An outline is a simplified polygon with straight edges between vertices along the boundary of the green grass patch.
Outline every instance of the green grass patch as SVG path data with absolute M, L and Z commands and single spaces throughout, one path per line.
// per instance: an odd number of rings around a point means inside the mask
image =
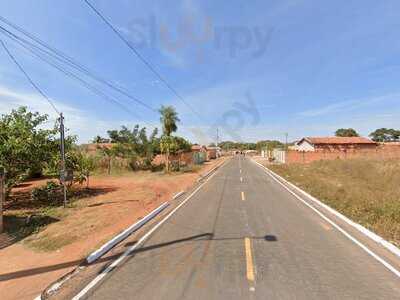
M 31 238 L 30 237 L 25 240 L 25 244 L 29 247 L 35 250 L 40 251 L 48 252 L 57 250 L 75 241 L 78 237 L 74 235 L 71 233 L 65 233 L 57 236 L 52 235 L 52 236 L 45 234 L 42 235 L 37 237 Z

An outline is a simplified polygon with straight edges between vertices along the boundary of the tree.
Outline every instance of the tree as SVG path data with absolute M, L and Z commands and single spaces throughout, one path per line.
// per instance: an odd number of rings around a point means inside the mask
M 107 174 L 110 175 L 111 173 L 111 167 L 112 159 L 116 156 L 116 152 L 114 148 L 114 147 L 109 148 L 107 147 L 98 147 L 102 156 L 104 156 L 107 160 Z
M 6 195 L 8 195 L 12 188 L 26 178 L 32 170 L 42 170 L 49 161 L 59 152 L 59 148 L 56 137 L 57 132 L 57 128 L 51 129 L 42 129 L 38 127 L 48 120 L 48 115 L 42 115 L 37 112 L 29 112 L 26 107 L 21 107 L 8 114 L 0 116 L 0 167 L 4 167 L 7 173 L 5 185 L 6 187 Z
M 96 166 L 96 159 L 95 157 L 82 152 L 76 152 L 76 164 L 74 167 L 74 171 L 77 171 L 77 174 L 75 176 L 75 180 L 79 182 L 81 185 L 85 180 L 86 182 L 86 188 L 89 188 L 89 181 L 91 173 L 95 170 Z
M 160 117 L 160 121 L 162 125 L 163 133 L 165 135 L 170 136 L 172 132 L 176 132 L 177 130 L 177 124 L 180 120 L 176 111 L 174 107 L 170 106 L 161 106 L 161 107 L 159 111 L 161 115 Z
M 93 143 L 110 143 L 110 140 L 102 137 L 98 135 L 93 139 Z
M 352 128 L 341 128 L 337 130 L 336 129 L 335 136 L 340 137 L 357 137 L 360 135 Z
M 192 144 L 187 140 L 182 137 L 176 136 L 173 137 L 177 146 L 177 151 L 190 152 L 192 147 Z
M 169 157 L 171 153 L 173 153 L 178 150 L 178 145 L 176 142 L 176 138 L 175 140 L 172 136 L 164 135 L 161 138 L 160 142 L 160 146 L 161 152 L 166 153 L 166 171 L 169 172 Z
M 219 145 L 224 151 L 228 151 L 232 149 L 235 149 L 236 147 L 236 143 L 232 141 L 223 141 L 219 143 Z
M 169 156 L 172 151 L 173 153 L 173 148 L 168 147 L 175 147 L 177 142 L 170 138 L 172 132 L 177 132 L 177 124 L 180 120 L 176 111 L 174 107 L 170 106 L 162 106 L 159 110 L 160 114 L 160 121 L 162 125 L 163 135 L 161 139 L 160 144 L 161 151 L 166 153 L 166 169 L 169 173 Z
M 272 150 L 276 148 L 283 148 L 284 146 L 285 145 L 281 142 L 276 140 L 261 140 L 263 141 L 258 141 L 256 144 L 256 150 L 260 152 L 263 150 Z
M 400 137 L 400 132 L 399 130 L 384 128 L 381 128 L 377 129 L 368 135 L 372 138 L 373 141 L 378 142 L 390 142 L 399 141 Z
M 138 167 L 149 166 L 155 154 L 160 153 L 160 141 L 158 137 L 158 129 L 155 127 L 150 135 L 147 134 L 146 126 L 141 128 L 139 125 L 135 125 L 132 130 L 129 130 L 127 126 L 122 126 L 120 130 L 109 130 L 108 133 L 110 140 L 114 145 L 113 147 L 114 155 L 115 156 L 129 160 L 129 164 L 133 170 Z

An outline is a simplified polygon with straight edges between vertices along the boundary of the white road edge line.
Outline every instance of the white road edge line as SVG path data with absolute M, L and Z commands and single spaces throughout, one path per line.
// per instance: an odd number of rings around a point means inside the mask
M 174 201 L 176 199 L 185 193 L 185 191 L 183 190 L 175 194 L 172 198 Z
M 91 289 L 119 264 L 132 252 L 138 248 L 150 237 L 152 233 L 156 230 L 164 223 L 181 207 L 207 183 L 211 179 L 218 173 L 216 172 L 209 177 L 198 187 L 183 201 L 165 217 L 140 239 L 139 239 L 137 243 L 130 247 L 117 259 L 98 275 L 84 288 L 75 296 L 71 300 L 79 300 Z M 219 167 L 222 167 L 227 161 Z
M 137 222 L 130 226 L 119 234 L 104 244 L 98 249 L 90 254 L 86 259 L 86 262 L 90 264 L 106 253 L 112 248 L 128 237 L 130 235 L 144 225 L 149 221 L 160 213 L 160 212 L 170 205 L 168 202 L 164 202 L 159 206 L 152 211 L 147 215 Z M 58 290 L 60 283 L 56 283 L 54 288 Z
M 380 236 L 374 233 L 363 226 L 353 221 L 337 211 L 319 200 L 287 180 L 261 164 L 253 160 L 253 162 L 265 169 L 265 171 L 271 174 L 285 183 L 314 202 L 345 222 L 359 231 L 377 243 L 380 244 L 395 255 L 400 258 L 400 249 L 391 243 Z
M 275 177 L 271 173 L 275 174 L 264 166 L 257 162 L 253 161 L 254 162 L 263 168 L 268 170 L 266 173 L 283 187 L 291 194 L 300 201 L 311 209 L 340 232 L 349 239 L 361 248 L 372 257 L 383 265 L 394 274 L 398 277 L 400 277 L 400 271 L 399 271 L 367 247 L 343 229 L 314 207 L 295 193 Z

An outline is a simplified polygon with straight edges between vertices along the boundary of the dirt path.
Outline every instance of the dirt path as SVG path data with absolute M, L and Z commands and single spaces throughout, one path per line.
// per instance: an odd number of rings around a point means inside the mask
M 91 179 L 91 186 L 98 188 L 107 188 L 108 192 L 94 197 L 80 199 L 73 208 L 68 208 L 68 215 L 59 221 L 49 225 L 43 230 L 15 244 L 0 250 L 0 283 L 1 299 L 33 299 L 45 288 L 56 279 L 67 273 L 79 264 L 86 255 L 113 236 L 145 215 L 163 202 L 170 199 L 175 193 L 188 188 L 195 183 L 200 174 L 204 174 L 222 160 L 215 160 L 204 165 L 198 173 L 191 173 L 177 174 L 168 176 L 155 173 L 133 173 L 127 176 L 113 177 L 99 177 Z M 41 247 L 47 251 L 38 251 Z M 48 251 L 53 248 L 58 250 Z

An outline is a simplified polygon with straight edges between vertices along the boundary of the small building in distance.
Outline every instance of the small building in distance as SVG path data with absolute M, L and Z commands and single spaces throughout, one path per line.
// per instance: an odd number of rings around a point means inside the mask
M 207 160 L 214 159 L 215 159 L 221 156 L 221 149 L 220 147 L 212 146 L 208 146 L 206 147 L 207 155 Z
M 192 152 L 206 152 L 207 148 L 205 146 L 197 144 L 193 144 L 191 148 Z
M 367 138 L 361 137 L 306 137 L 297 142 L 296 145 L 295 150 L 298 151 L 310 152 L 315 151 L 342 151 L 346 152 L 348 151 L 367 150 L 371 150 L 375 149 L 378 145 L 377 143 Z

